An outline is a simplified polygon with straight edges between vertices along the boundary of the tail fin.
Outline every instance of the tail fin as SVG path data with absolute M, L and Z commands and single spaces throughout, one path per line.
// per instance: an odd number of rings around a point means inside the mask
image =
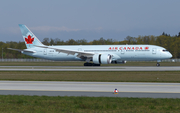
M 20 29 L 24 40 L 27 48 L 30 49 L 28 48 L 32 48 L 38 46 L 43 46 L 43 45 L 33 33 L 28 29 L 26 25 L 20 24 L 19 25 Z

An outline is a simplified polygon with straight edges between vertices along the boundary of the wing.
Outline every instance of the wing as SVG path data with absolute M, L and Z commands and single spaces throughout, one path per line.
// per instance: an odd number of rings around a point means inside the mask
M 71 55 L 75 55 L 77 53 L 78 54 L 77 57 L 80 57 L 78 58 L 83 57 L 94 57 L 92 56 L 96 53 L 88 52 L 87 52 L 72 50 L 64 49 L 58 48 L 47 46 L 35 46 L 37 47 L 44 48 L 53 49 L 60 53 L 60 52 L 65 53 L 68 55 L 70 54 Z

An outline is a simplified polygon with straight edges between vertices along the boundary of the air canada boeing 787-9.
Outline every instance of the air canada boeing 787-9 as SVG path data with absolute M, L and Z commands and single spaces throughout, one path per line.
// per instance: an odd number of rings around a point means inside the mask
M 26 25 L 19 24 L 20 29 L 27 48 L 23 50 L 10 48 L 8 49 L 19 51 L 24 54 L 29 55 L 35 57 L 52 60 L 57 61 L 85 61 L 84 66 L 100 66 L 100 64 L 109 64 L 113 63 L 117 64 L 122 63 L 126 63 L 126 61 L 157 61 L 157 66 L 160 66 L 159 62 L 162 60 L 171 58 L 172 54 L 164 48 L 159 46 L 151 45 L 71 45 L 51 46 L 47 46 L 42 44 L 38 39 L 26 26 Z M 91 60 L 94 63 L 90 63 Z

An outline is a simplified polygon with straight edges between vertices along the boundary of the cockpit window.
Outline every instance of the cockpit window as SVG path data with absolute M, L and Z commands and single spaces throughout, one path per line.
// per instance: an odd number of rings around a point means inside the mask
M 168 52 L 168 50 L 164 50 L 166 49 L 162 50 L 164 52 Z

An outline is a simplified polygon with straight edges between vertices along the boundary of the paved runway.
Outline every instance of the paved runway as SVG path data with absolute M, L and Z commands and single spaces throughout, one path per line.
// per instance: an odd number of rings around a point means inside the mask
M 62 82 L 42 81 L 0 81 L 0 95 L 33 95 L 60 96 L 80 96 L 101 97 L 136 97 L 140 98 L 144 97 L 153 98 L 180 98 L 180 83 L 150 83 L 120 82 Z M 113 94 L 113 91 L 116 87 L 119 91 L 119 94 Z
M 159 67 L 153 66 L 142 66 L 144 67 L 140 66 L 108 66 L 92 67 L 76 66 L 0 66 L 0 71 L 180 71 L 180 66 L 163 66 Z

